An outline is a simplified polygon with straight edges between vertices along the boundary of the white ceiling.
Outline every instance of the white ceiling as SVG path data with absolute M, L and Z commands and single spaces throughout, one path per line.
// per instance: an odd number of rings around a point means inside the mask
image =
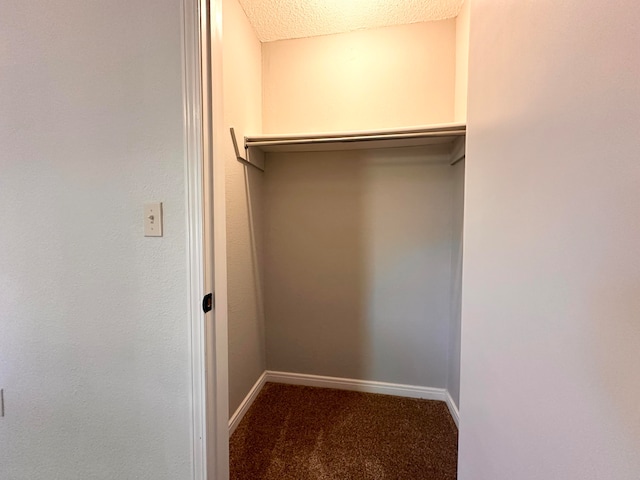
M 457 16 L 464 0 L 239 0 L 259 38 L 262 42 L 340 33 L 361 29 L 447 19 Z

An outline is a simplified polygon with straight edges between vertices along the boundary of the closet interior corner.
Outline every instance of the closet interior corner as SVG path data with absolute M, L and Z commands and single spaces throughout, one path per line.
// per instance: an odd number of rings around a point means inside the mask
M 234 431 L 265 381 L 357 390 L 445 401 L 457 425 L 460 372 L 460 317 L 466 122 L 466 44 L 459 43 L 468 20 L 462 17 L 308 37 L 262 41 L 237 0 L 223 0 L 225 129 L 228 133 L 226 164 L 230 432 Z

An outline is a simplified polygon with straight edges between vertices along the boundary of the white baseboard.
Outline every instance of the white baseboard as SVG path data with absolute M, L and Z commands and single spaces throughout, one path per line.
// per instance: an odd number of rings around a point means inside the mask
M 459 412 L 458 408 L 450 394 L 449 391 L 446 391 L 446 403 L 450 413 L 457 427 L 459 428 Z
M 266 382 L 280 383 L 346 390 L 391 395 L 403 397 L 428 399 L 433 400 L 446 401 L 447 393 L 446 389 L 415 386 L 382 382 L 313 375 L 268 371 L 266 373 Z
M 442 388 L 434 388 L 382 382 L 305 374 L 271 371 L 265 371 L 257 381 L 229 421 L 229 435 L 231 436 L 263 387 L 266 382 L 316 387 L 382 394 L 404 397 L 441 401 L 445 402 L 456 426 L 459 426 L 459 411 L 448 391 Z
M 229 421 L 229 437 L 233 434 L 237 427 L 263 387 L 266 381 L 267 372 L 265 371 L 259 378 L 233 415 Z

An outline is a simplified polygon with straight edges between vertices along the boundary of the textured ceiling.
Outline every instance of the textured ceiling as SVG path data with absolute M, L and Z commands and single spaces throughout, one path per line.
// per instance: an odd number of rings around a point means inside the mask
M 266 42 L 285 39 L 306 37 L 339 33 L 361 29 L 447 19 L 457 16 L 464 0 L 239 0 L 261 42 Z

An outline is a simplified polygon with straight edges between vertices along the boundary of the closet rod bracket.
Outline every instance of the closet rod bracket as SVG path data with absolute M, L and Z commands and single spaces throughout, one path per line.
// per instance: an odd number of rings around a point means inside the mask
M 256 164 L 251 161 L 251 155 L 248 148 L 245 145 L 245 156 L 241 155 L 237 139 L 235 132 L 234 127 L 230 127 L 230 132 L 234 148 L 237 161 L 245 165 L 253 167 L 263 172 L 264 172 L 264 167 Z

